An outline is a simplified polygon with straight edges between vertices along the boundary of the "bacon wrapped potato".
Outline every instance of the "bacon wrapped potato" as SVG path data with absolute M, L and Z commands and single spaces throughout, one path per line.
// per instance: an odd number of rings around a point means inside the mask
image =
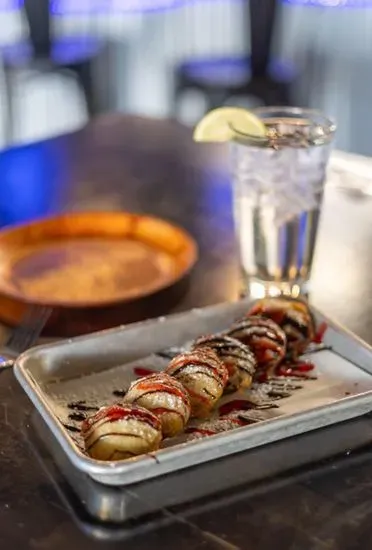
M 283 330 L 272 320 L 264 317 L 256 316 L 244 318 L 234 324 L 229 331 L 229 336 L 236 339 L 250 347 L 256 357 L 258 368 L 260 371 L 275 367 L 284 359 L 286 352 L 286 336 Z
M 257 361 L 254 354 L 249 347 L 234 338 L 222 334 L 220 335 L 213 335 L 200 338 L 194 343 L 193 349 L 203 348 L 208 347 L 214 351 L 227 368 L 229 375 L 229 379 L 225 391 L 232 392 L 241 389 L 248 389 L 252 384 L 254 374 L 257 367 Z
M 109 461 L 122 460 L 157 450 L 162 439 L 161 424 L 159 420 L 155 415 L 143 408 L 130 405 L 121 406 L 115 405 L 100 409 L 97 413 L 85 420 L 82 426 L 82 435 L 87 453 L 96 460 Z
M 248 316 L 257 315 L 271 319 L 279 325 L 285 333 L 287 338 L 287 352 L 291 359 L 295 359 L 304 352 L 310 343 L 314 340 L 315 334 L 315 322 L 313 316 L 307 303 L 299 299 L 295 299 L 288 297 L 278 297 L 276 298 L 265 298 L 256 302 L 247 314 Z
M 206 417 L 222 395 L 229 378 L 228 370 L 212 349 L 205 347 L 200 347 L 189 352 L 183 353 L 175 357 L 170 363 L 166 369 L 166 373 L 176 378 L 185 388 L 189 394 L 191 404 L 192 416 L 200 418 Z
M 190 417 L 191 408 L 188 393 L 178 380 L 164 373 L 158 373 L 141 378 L 133 382 L 130 387 L 124 399 L 125 403 L 137 404 L 149 410 L 159 418 L 162 426 L 162 432 L 164 437 L 172 437 L 183 431 Z

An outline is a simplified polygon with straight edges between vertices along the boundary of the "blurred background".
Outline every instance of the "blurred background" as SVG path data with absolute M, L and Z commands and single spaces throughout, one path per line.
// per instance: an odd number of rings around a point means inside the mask
M 262 104 L 293 104 L 319 108 L 336 118 L 339 126 L 337 148 L 372 155 L 372 143 L 370 139 L 372 76 L 372 0 L 0 0 L 0 95 L 3 106 L 0 110 L 0 147 L 29 143 L 76 130 L 97 114 L 115 111 L 159 117 L 173 117 L 191 125 L 209 108 L 223 104 L 254 106 Z

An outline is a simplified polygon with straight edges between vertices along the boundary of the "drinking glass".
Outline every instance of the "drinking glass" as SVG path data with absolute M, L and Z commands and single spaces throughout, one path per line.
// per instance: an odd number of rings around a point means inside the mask
M 234 195 L 234 213 L 245 291 L 253 297 L 272 296 L 283 294 L 295 296 L 308 293 L 322 202 L 327 165 L 336 128 L 332 120 L 320 112 L 308 109 L 288 107 L 257 108 L 254 112 L 267 126 L 267 138 L 256 138 L 237 133 L 237 137 L 231 145 Z

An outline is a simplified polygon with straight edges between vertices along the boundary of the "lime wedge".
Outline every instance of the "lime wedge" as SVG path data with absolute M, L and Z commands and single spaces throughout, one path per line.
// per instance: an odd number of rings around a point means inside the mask
M 221 107 L 211 111 L 204 116 L 195 128 L 193 136 L 194 141 L 201 142 L 225 142 L 230 141 L 242 134 L 258 138 L 265 138 L 267 130 L 263 122 L 253 113 L 245 109 L 236 107 Z

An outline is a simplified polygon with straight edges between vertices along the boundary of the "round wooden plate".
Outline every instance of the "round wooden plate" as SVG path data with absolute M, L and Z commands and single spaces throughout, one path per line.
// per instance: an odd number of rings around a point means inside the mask
M 90 212 L 86 213 L 74 213 L 43 220 L 9 229 L 0 232 L 0 318 L 13 325 L 18 324 L 27 306 L 33 304 L 53 307 L 53 314 L 48 326 L 50 333 L 64 335 L 75 335 L 104 328 L 150 315 L 143 310 L 144 300 L 160 293 L 165 298 L 165 291 L 180 282 L 193 266 L 197 257 L 197 246 L 187 233 L 165 221 L 153 217 L 117 212 Z M 134 303 L 138 305 L 136 315 Z M 119 316 L 125 309 L 126 315 Z

